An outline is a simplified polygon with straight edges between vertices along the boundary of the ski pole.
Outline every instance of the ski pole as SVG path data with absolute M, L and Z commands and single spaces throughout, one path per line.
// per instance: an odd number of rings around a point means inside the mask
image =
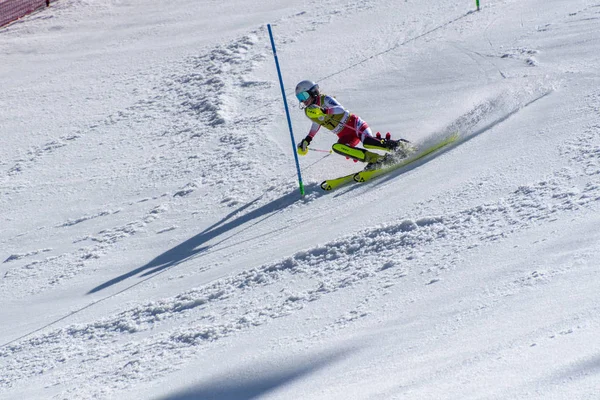
M 333 151 L 334 150 L 329 150 L 317 149 L 309 147 L 308 149 L 312 151 L 327 153 L 331 154 Z

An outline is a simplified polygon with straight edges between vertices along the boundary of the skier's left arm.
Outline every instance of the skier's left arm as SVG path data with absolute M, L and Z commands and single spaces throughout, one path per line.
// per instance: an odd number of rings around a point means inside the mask
M 321 107 L 321 111 L 325 114 L 331 115 L 338 114 L 343 114 L 347 112 L 347 110 L 334 98 L 330 96 L 326 96 L 324 100 L 323 104 Z

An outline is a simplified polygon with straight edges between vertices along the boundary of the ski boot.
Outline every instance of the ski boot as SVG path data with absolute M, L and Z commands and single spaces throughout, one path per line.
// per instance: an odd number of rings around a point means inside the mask
M 388 131 L 384 139 L 378 131 L 375 137 L 366 137 L 363 145 L 367 148 L 377 149 L 393 153 L 401 158 L 407 157 L 411 150 L 410 142 L 404 139 L 394 140 L 391 139 L 391 135 Z

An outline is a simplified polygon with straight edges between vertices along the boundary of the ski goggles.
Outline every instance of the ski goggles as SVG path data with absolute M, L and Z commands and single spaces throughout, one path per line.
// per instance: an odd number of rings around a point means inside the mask
M 296 94 L 297 99 L 301 102 L 303 102 L 310 98 L 310 94 L 306 91 Z

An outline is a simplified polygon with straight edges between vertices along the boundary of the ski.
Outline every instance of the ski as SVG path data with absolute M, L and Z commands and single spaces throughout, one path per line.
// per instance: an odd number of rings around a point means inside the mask
M 415 153 L 407 158 L 403 159 L 398 162 L 392 163 L 387 165 L 383 164 L 381 168 L 361 171 L 353 175 L 353 180 L 357 182 L 365 182 L 387 173 L 405 166 L 418 160 L 458 140 L 459 136 L 457 131 L 443 140 Z
M 360 148 L 353 147 L 343 144 L 337 143 L 332 146 L 333 151 L 339 154 L 358 161 L 369 163 L 375 163 L 384 159 L 385 156 Z M 323 181 L 320 186 L 324 191 L 330 191 L 340 187 L 341 186 L 354 182 L 354 175 L 357 173 L 353 173 L 348 175 Z
M 373 164 L 384 161 L 388 155 L 381 155 L 364 149 L 351 147 L 346 145 L 334 144 L 333 149 L 339 154 L 347 156 L 354 159 L 363 161 L 368 160 Z M 347 184 L 355 182 L 354 178 L 357 173 L 353 173 L 348 175 L 323 181 L 320 186 L 324 191 L 331 191 Z M 404 150 L 414 150 L 414 148 L 407 148 Z
M 420 159 L 456 141 L 459 136 L 458 131 L 443 140 L 421 151 L 417 151 L 406 158 L 402 158 L 399 162 L 388 164 L 384 161 L 386 157 L 363 149 L 350 147 L 345 145 L 334 145 L 334 151 L 339 154 L 345 155 L 355 159 L 363 161 L 366 159 L 370 159 L 376 162 L 381 161 L 383 166 L 380 168 L 366 170 L 344 176 L 323 181 L 320 186 L 324 191 L 331 191 L 345 185 L 355 182 L 365 182 L 389 172 L 402 167 Z M 414 152 L 414 147 L 410 149 Z M 377 156 L 378 158 L 372 157 Z
M 334 190 L 335 189 L 346 184 L 354 182 L 354 175 L 357 173 L 352 173 L 352 174 L 328 180 L 323 181 L 320 186 L 323 190 L 328 191 Z

